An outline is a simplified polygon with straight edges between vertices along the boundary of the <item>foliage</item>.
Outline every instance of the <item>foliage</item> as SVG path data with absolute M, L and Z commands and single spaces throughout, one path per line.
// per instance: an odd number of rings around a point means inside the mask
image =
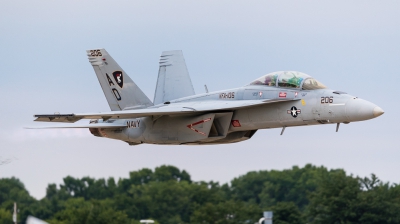
M 278 202 L 277 204 L 273 206 L 268 209 L 269 211 L 273 211 L 273 216 L 274 224 L 300 224 L 304 223 L 304 221 L 301 213 L 299 209 L 294 202 Z
M 65 203 L 65 209 L 60 211 L 55 214 L 52 220 L 49 220 L 50 223 L 75 223 L 98 224 L 109 224 L 117 223 L 121 224 L 126 223 L 130 223 L 129 219 L 125 213 L 120 211 L 116 211 L 110 207 L 110 202 L 106 201 L 100 201 L 94 200 L 90 201 L 86 201 L 82 198 L 69 198 Z
M 12 217 L 12 213 L 9 211 L 3 208 L 0 208 L 0 224 L 9 224 L 13 222 Z
M 315 190 L 322 175 L 328 172 L 326 168 L 322 167 L 317 167 L 310 165 L 306 165 L 303 169 L 296 166 L 289 170 L 277 171 L 276 170 L 268 171 L 250 172 L 238 178 L 235 178 L 232 182 L 232 198 L 243 201 L 253 202 L 261 205 L 262 206 L 270 206 L 282 201 L 293 202 L 302 210 L 309 202 L 307 197 L 308 193 Z
M 194 212 L 191 218 L 191 223 L 218 224 L 230 224 L 251 223 L 255 223 L 259 219 L 262 212 L 260 208 L 255 204 L 249 204 L 244 202 L 229 200 L 230 201 L 221 202 L 217 204 L 207 203 Z
M 369 177 L 360 178 L 349 175 L 343 170 L 329 170 L 324 167 L 316 167 L 309 164 L 301 168 L 296 166 L 286 170 L 254 171 L 233 179 L 231 183 L 222 185 L 216 182 L 194 182 L 188 173 L 173 166 L 161 166 L 153 170 L 147 168 L 131 172 L 128 178 L 122 178 L 117 181 L 113 178 L 104 179 L 65 177 L 61 185 L 49 184 L 46 190 L 46 195 L 41 201 L 31 197 L 21 181 L 15 178 L 0 178 L 0 224 L 12 222 L 13 203 L 17 201 L 19 210 L 18 221 L 23 224 L 29 214 L 54 224 L 81 223 L 120 223 L 139 224 L 140 219 L 152 219 L 159 223 L 245 224 L 257 223 L 263 211 L 274 211 L 274 224 L 329 223 L 400 223 L 400 185 L 383 183 L 373 174 Z
M 400 223 L 400 190 L 399 186 L 391 186 L 387 183 L 383 185 L 373 174 L 370 178 L 355 178 L 346 175 L 345 171 L 339 170 L 339 171 L 330 173 L 324 177 L 319 187 L 311 196 L 311 202 L 309 206 L 309 213 L 312 223 L 396 223 Z
M 4 209 L 11 212 L 13 212 L 14 202 L 18 202 L 19 208 L 19 219 L 25 220 L 29 214 L 33 214 L 33 209 L 32 209 L 37 202 L 34 198 L 30 196 L 28 191 L 25 188 L 24 184 L 16 178 L 12 177 L 13 178 L 6 178 L 0 179 L 0 209 Z

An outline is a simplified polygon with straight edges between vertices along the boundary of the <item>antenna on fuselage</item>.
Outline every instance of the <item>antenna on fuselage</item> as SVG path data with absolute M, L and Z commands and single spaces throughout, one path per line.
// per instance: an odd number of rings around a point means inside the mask
M 209 92 L 207 86 L 208 85 L 204 85 L 206 93 L 208 93 Z

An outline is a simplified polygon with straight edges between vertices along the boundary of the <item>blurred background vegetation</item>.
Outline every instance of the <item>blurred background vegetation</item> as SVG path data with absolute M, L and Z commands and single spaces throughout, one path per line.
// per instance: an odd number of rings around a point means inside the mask
M 400 186 L 396 184 L 383 183 L 374 175 L 362 178 L 353 176 L 340 169 L 333 170 L 308 164 L 302 168 L 294 166 L 290 169 L 279 171 L 275 170 L 267 171 L 249 172 L 232 180 L 231 183 L 221 185 L 217 182 L 193 181 L 188 173 L 173 166 L 161 166 L 154 169 L 146 169 L 130 172 L 129 178 L 116 180 L 114 178 L 102 179 L 65 177 L 61 185 L 49 184 L 44 198 L 40 200 L 31 197 L 21 181 L 16 178 L 0 178 L 0 224 L 12 222 L 13 203 L 17 201 L 19 210 L 18 223 L 24 223 L 29 214 L 53 224 L 82 223 L 92 224 L 113 223 L 124 224 L 122 223 L 136 224 L 141 219 L 152 219 L 161 224 L 196 223 L 211 224 L 256 223 L 262 216 L 263 211 L 272 210 L 274 214 L 274 224 L 327 223 L 400 223 Z

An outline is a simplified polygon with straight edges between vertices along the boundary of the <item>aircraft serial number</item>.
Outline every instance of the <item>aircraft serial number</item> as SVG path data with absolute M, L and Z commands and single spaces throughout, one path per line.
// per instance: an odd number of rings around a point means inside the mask
M 219 94 L 219 98 L 223 99 L 228 98 L 235 98 L 235 92 L 230 92 L 226 93 L 221 93 Z
M 93 56 L 102 56 L 102 54 L 100 50 L 90 50 L 90 55 Z
M 329 96 L 331 97 L 321 97 L 321 104 L 329 103 L 333 103 L 333 96 Z

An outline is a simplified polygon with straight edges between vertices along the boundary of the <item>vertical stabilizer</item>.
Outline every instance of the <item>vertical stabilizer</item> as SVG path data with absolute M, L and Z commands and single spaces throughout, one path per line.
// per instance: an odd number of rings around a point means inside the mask
M 96 74 L 109 105 L 112 111 L 116 111 L 126 109 L 131 109 L 144 108 L 153 105 L 151 101 L 122 69 L 116 62 L 107 52 L 105 49 L 96 49 L 92 50 L 87 50 L 87 54 Z
M 193 87 L 186 65 L 181 49 L 174 51 L 164 51 L 160 57 L 158 78 L 155 92 L 154 101 L 154 105 L 166 102 L 172 100 L 188 96 L 194 95 L 195 93 Z

